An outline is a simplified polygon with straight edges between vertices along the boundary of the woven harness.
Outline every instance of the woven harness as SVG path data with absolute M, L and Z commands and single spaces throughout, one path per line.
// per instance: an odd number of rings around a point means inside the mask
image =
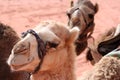
M 92 21 L 88 23 L 87 22 L 86 18 L 85 17 L 83 12 L 81 11 L 84 21 L 87 27 L 85 28 L 87 28 L 93 25 L 95 23 Z M 78 8 L 74 9 L 74 11 L 70 14 L 72 14 L 77 10 L 82 10 L 79 8 Z M 70 19 L 69 13 L 68 16 Z
M 78 6 L 75 10 L 74 8 L 74 12 L 73 10 L 71 14 L 73 14 L 76 10 L 80 10 L 83 17 L 83 19 L 86 25 L 86 27 L 83 32 L 87 32 L 87 31 L 90 27 L 94 27 L 94 21 L 92 19 L 92 21 L 88 23 L 83 12 L 82 10 L 81 12 L 81 10 Z M 80 43 L 81 42 L 81 38 L 85 36 L 81 34 L 80 36 L 79 34 L 79 37 L 76 43 Z M 91 35 L 93 33 L 90 31 L 91 33 L 88 35 L 87 36 L 88 39 Z M 85 37 L 84 41 L 88 40 L 86 39 Z M 68 14 L 69 19 L 70 17 L 70 15 Z M 69 23 L 68 24 L 69 26 Z M 75 25 L 76 25 L 76 24 L 75 23 Z M 79 39 L 80 39 L 80 40 L 79 41 Z M 82 39 L 82 41 L 83 41 L 83 40 Z
M 27 32 L 23 32 L 22 34 L 22 38 L 23 38 L 29 33 L 33 35 L 36 39 L 38 45 L 37 49 L 38 47 L 38 56 L 41 61 L 40 61 L 38 65 L 35 69 L 34 72 L 30 73 L 33 74 L 34 74 L 40 69 L 43 62 L 44 57 L 46 54 L 46 47 L 44 42 L 34 30 L 30 29 L 31 30 L 27 30 Z

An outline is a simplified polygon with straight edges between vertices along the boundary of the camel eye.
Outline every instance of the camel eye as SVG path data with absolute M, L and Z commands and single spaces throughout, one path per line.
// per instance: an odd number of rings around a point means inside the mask
M 68 18 L 70 19 L 71 18 L 71 14 L 69 13 L 67 13 Z
M 46 47 L 49 48 L 56 48 L 59 44 L 58 43 L 50 42 L 46 42 Z
M 94 15 L 92 14 L 88 14 L 89 18 L 92 19 L 93 19 Z

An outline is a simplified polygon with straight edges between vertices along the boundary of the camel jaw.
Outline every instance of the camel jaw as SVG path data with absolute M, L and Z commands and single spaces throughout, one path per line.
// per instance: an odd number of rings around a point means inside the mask
M 13 50 L 12 48 L 12 52 L 7 61 L 8 65 L 10 66 L 13 71 L 25 70 L 24 69 L 27 65 L 28 67 L 28 64 L 32 63 L 34 61 L 34 57 L 35 56 L 31 55 L 31 43 L 28 41 L 25 42 L 23 41 L 27 39 L 23 39 L 23 40 L 14 45 Z
M 29 57 L 25 55 L 24 56 L 25 52 L 27 53 L 27 51 L 24 51 L 18 53 L 23 55 L 15 55 L 13 50 L 12 53 L 9 58 L 7 62 L 10 67 L 11 67 L 11 70 L 16 71 L 25 69 L 24 68 L 24 67 L 33 62 L 34 58 L 35 57 L 30 57 L 29 55 Z M 22 53 L 24 52 L 24 54 Z

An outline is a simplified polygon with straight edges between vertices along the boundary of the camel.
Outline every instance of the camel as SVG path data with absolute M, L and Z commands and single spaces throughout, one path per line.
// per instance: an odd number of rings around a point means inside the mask
M 87 39 L 90 38 L 94 30 L 95 23 L 94 22 L 94 17 L 95 15 L 98 11 L 98 5 L 96 2 L 95 6 L 90 0 L 78 0 L 75 4 L 74 6 L 73 1 L 71 2 L 71 6 L 72 6 L 67 12 L 68 20 L 69 18 L 68 24 L 70 27 L 71 28 L 76 27 L 76 26 L 80 29 L 79 36 L 75 43 L 77 47 L 76 46 L 76 51 L 77 55 L 78 55 L 85 50 L 88 44 Z
M 9 26 L 2 23 L 0 23 L 0 46 L 1 44 L 0 49 L 0 80 L 29 80 L 29 74 L 27 72 L 19 71 L 20 72 L 17 71 L 13 72 L 11 71 L 9 66 L 6 62 L 11 52 L 12 48 L 20 39 L 15 31 Z
M 120 45 L 119 47 L 120 43 L 120 26 L 119 24 L 116 28 L 114 27 L 112 28 L 108 31 L 104 33 L 98 41 L 94 41 L 96 42 L 90 47 L 90 50 L 91 56 L 95 63 L 94 64 L 93 68 L 91 70 L 87 71 L 84 73 L 83 74 L 80 78 L 77 79 L 80 80 L 120 80 Z
M 99 60 L 99 62 L 94 65 L 93 69 L 91 69 L 91 70 L 86 72 L 79 78 L 77 79 L 80 80 L 120 80 L 120 48 L 119 48 L 117 49 L 116 49 L 106 55 Z
M 120 80 L 120 60 L 114 57 L 102 57 L 102 59 L 97 63 L 95 65 L 92 70 L 89 71 L 84 73 L 78 80 Z
M 46 22 L 41 22 L 39 25 L 32 29 L 27 31 L 24 35 L 22 39 L 17 43 L 15 45 L 12 50 L 12 52 L 8 60 L 8 63 L 13 71 L 26 71 L 31 73 L 31 75 L 30 80 L 76 80 L 75 78 L 74 69 L 75 55 L 76 57 L 74 41 L 76 40 L 79 34 L 79 29 L 76 27 L 69 29 L 68 27 L 61 23 L 54 21 L 44 21 Z
M 114 27 L 108 30 L 108 32 L 106 29 L 106 32 L 102 34 L 101 35 L 98 39 L 99 40 L 96 40 L 92 43 L 94 44 L 89 45 L 89 50 L 87 54 L 87 60 L 91 61 L 91 62 L 93 65 L 99 61 L 102 57 L 106 55 L 110 52 L 113 51 L 113 50 L 118 48 L 120 44 L 120 26 L 119 24 L 116 28 Z

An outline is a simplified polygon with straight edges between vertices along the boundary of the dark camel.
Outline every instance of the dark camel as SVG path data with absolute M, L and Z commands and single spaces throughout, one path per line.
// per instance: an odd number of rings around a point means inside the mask
M 29 74 L 26 72 L 19 72 L 15 71 L 17 72 L 12 72 L 10 69 L 10 68 L 6 62 L 8 58 L 11 53 L 11 51 L 16 42 L 18 42 L 20 39 L 17 34 L 10 26 L 6 25 L 5 25 L 2 23 L 0 23 L 0 80 L 29 80 Z

